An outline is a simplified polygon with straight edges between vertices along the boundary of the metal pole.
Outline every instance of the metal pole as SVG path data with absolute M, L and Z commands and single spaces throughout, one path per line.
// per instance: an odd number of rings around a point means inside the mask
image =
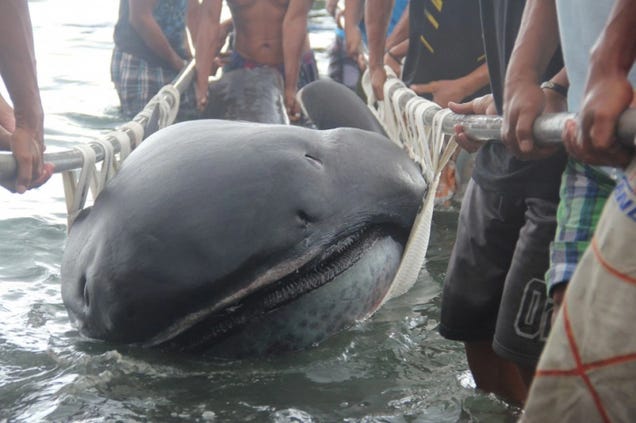
M 451 113 L 442 120 L 442 129 L 445 133 L 453 134 L 455 125 L 461 124 L 468 135 L 481 141 L 494 140 L 501 141 L 501 135 L 502 117 L 494 115 L 463 115 Z M 549 144 L 562 143 L 561 134 L 567 120 L 575 119 L 576 115 L 572 113 L 541 114 L 534 122 L 533 133 L 535 139 L 538 143 Z M 634 145 L 636 134 L 636 109 L 628 109 L 621 115 L 617 127 L 617 137 L 619 141 L 628 145 Z M 424 113 L 423 120 L 428 125 L 432 125 L 433 117 L 442 107 L 432 107 Z M 403 106 L 412 98 L 417 96 L 412 92 L 400 99 L 400 104 Z
M 502 121 L 501 116 L 472 115 L 450 114 L 445 117 L 442 123 L 443 132 L 453 134 L 456 124 L 461 124 L 468 135 L 480 140 L 501 140 L 500 134 Z M 566 113 L 539 115 L 534 124 L 534 137 L 540 143 L 561 143 L 561 133 L 566 121 L 575 118 L 576 114 Z M 48 153 L 44 154 L 44 160 L 55 164 L 55 173 L 81 168 L 83 161 L 81 154 L 73 149 L 55 153 Z M 635 145 L 636 129 L 636 109 L 629 109 L 621 115 L 617 128 L 617 136 L 620 141 L 626 144 Z M 0 179 L 7 179 L 13 177 L 16 171 L 16 164 L 13 156 L 9 153 L 0 154 Z M 181 93 L 190 83 L 194 74 L 194 61 L 191 61 L 174 80 L 173 84 Z M 433 107 L 425 113 L 423 118 L 427 124 L 432 124 L 434 114 L 442 108 Z M 89 143 L 97 155 L 97 162 L 103 160 L 104 153 L 101 146 L 95 143 Z M 143 125 L 147 124 L 145 115 L 140 114 L 133 119 Z M 108 137 L 117 152 L 119 151 L 119 144 L 114 137 Z
M 44 154 L 44 161 L 53 163 L 55 167 L 55 173 L 81 168 L 83 165 L 83 156 L 79 151 L 72 149 L 64 151 Z M 3 151 L 0 155 L 0 179 L 9 179 L 15 177 L 17 169 L 17 164 L 11 153 Z M 195 65 L 194 60 L 191 60 L 188 64 L 175 78 L 172 83 L 181 94 L 189 85 L 193 78 Z M 102 147 L 97 143 L 88 143 L 96 153 L 96 161 L 99 162 L 104 159 L 104 152 Z M 145 128 L 148 122 L 147 114 L 140 113 L 132 119 Z M 115 153 L 120 152 L 120 146 L 118 140 L 113 136 L 107 134 L 105 137 L 113 146 Z M 171 96 L 167 96 L 167 100 L 173 106 Z
M 467 134 L 474 138 L 481 140 L 501 140 L 501 130 L 502 120 L 501 116 L 463 115 L 449 114 L 443 122 L 443 131 L 449 133 L 454 133 L 454 126 L 461 123 Z M 553 144 L 562 143 L 561 134 L 567 120 L 575 119 L 576 115 L 572 113 L 556 113 L 554 114 L 545 114 L 540 116 L 535 120 L 533 130 L 534 136 L 538 143 L 549 144 Z M 620 142 L 629 145 L 634 145 L 636 134 L 636 109 L 629 109 L 622 114 L 617 125 L 617 137 Z

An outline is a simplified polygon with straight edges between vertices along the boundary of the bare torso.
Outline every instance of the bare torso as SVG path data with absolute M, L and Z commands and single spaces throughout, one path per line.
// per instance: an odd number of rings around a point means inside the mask
M 235 34 L 235 49 L 244 57 L 262 64 L 271 65 L 278 65 L 283 63 L 283 36 L 282 25 L 290 0 L 226 0 L 230 8 L 234 22 Z

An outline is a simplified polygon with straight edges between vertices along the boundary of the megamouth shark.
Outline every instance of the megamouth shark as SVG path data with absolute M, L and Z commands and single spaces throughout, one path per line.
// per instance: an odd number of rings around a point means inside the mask
M 155 132 L 130 155 L 90 208 L 84 209 L 71 226 L 61 268 L 63 300 L 72 319 L 82 335 L 104 341 L 236 357 L 300 350 L 311 346 L 371 315 L 386 300 L 412 225 L 427 189 L 419 168 L 404 151 L 380 133 L 369 131 L 377 124 L 362 102 L 328 83 L 320 83 L 318 91 L 333 89 L 334 104 L 322 104 L 337 116 L 339 129 L 319 130 L 287 125 L 219 120 L 202 120 L 179 123 Z M 301 94 L 305 110 L 310 110 L 325 102 L 305 90 Z M 346 127 L 346 113 L 360 129 Z M 329 119 L 324 113 L 320 118 L 323 126 Z

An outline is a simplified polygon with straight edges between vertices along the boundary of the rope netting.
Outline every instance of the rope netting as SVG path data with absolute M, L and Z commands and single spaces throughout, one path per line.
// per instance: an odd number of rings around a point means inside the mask
M 385 296 L 385 301 L 405 293 L 416 281 L 424 262 L 429 242 L 436 194 L 442 171 L 449 161 L 457 147 L 454 136 L 443 129 L 444 118 L 452 112 L 447 109 L 442 109 L 435 103 L 420 97 L 410 89 L 387 67 L 387 79 L 383 88 L 384 101 L 377 101 L 373 92 L 368 70 L 363 76 L 362 84 L 367 100 L 368 106 L 383 126 L 390 139 L 404 149 L 419 166 L 428 187 L 420 210 L 417 215 L 404 251 L 402 259 L 389 293 Z
M 109 180 L 115 175 L 130 152 L 140 144 L 147 134 L 148 124 L 156 121 L 156 130 L 171 125 L 175 120 L 179 110 L 181 93 L 178 87 L 182 90 L 185 84 L 179 84 L 180 78 L 191 78 L 194 68 L 192 63 L 172 84 L 165 85 L 132 120 L 110 132 L 101 138 L 90 143 L 77 145 L 72 150 L 81 154 L 81 166 L 77 169 L 69 169 L 62 172 L 66 200 L 68 223 L 68 229 L 84 207 L 90 189 L 93 199 L 97 197 Z
M 390 291 L 384 301 L 402 294 L 413 286 L 424 264 L 430 236 L 436 194 L 442 171 L 453 155 L 457 147 L 454 134 L 454 126 L 461 123 L 466 134 L 477 140 L 499 140 L 502 121 L 501 116 L 490 116 L 476 115 L 470 116 L 454 114 L 448 109 L 443 109 L 435 103 L 420 97 L 397 77 L 390 67 L 386 66 L 387 79 L 383 87 L 384 101 L 378 101 L 374 95 L 368 69 L 362 77 L 362 86 L 366 96 L 368 106 L 384 128 L 390 139 L 406 150 L 409 155 L 420 167 L 428 188 L 427 194 L 423 199 L 422 206 L 416 218 Z M 543 114 L 534 121 L 533 134 L 536 141 L 545 144 L 560 144 L 562 128 L 567 120 L 577 118 L 574 114 L 568 113 Z M 620 118 L 616 130 L 618 139 L 628 145 L 636 146 L 636 109 L 628 109 Z

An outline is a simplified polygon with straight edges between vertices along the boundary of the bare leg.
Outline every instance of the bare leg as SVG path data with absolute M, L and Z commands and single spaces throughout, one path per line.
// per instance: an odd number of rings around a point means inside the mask
M 535 368 L 530 368 L 518 365 L 516 365 L 522 378 L 526 388 L 526 394 L 529 389 L 533 379 L 535 372 Z
M 497 355 L 493 350 L 491 341 L 481 341 L 479 342 L 466 342 L 465 346 L 468 363 L 477 387 L 482 390 L 493 393 L 505 400 L 517 405 L 523 405 L 529 388 L 528 375 L 527 369 L 522 372 L 516 364 Z M 532 377 L 531 371 L 529 377 L 530 381 Z

